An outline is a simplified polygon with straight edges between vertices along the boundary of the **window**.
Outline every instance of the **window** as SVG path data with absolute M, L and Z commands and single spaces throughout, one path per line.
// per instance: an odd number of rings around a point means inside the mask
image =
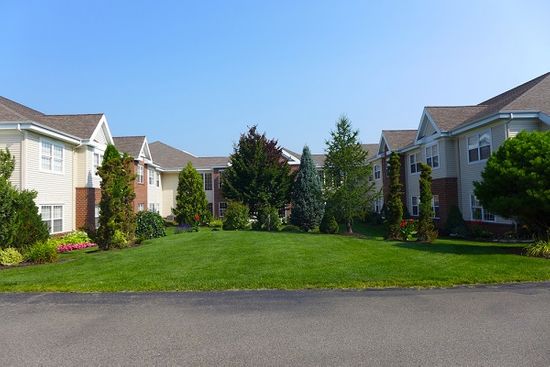
M 439 159 L 438 144 L 436 144 L 425 148 L 426 158 L 426 164 L 431 167 L 434 168 L 438 168 L 439 166 Z
M 390 170 L 390 167 L 389 158 L 388 161 L 386 164 L 386 177 L 390 177 L 389 174 Z
M 494 215 L 483 208 L 475 196 L 472 193 L 471 198 L 471 216 L 472 220 L 487 221 L 493 222 L 495 221 L 495 217 Z
M 40 213 L 43 221 L 46 225 L 50 234 L 59 233 L 63 231 L 63 205 L 40 205 Z
M 205 173 L 204 176 L 204 188 L 207 192 L 208 191 L 212 190 L 212 173 Z
M 159 187 L 160 187 L 160 173 L 158 172 L 156 172 L 156 186 Z
M 63 145 L 57 144 L 47 141 L 43 140 L 41 143 L 41 169 L 45 171 L 57 173 L 63 173 L 64 160 L 64 149 Z
M 374 177 L 377 181 L 378 180 L 381 178 L 381 169 L 380 165 L 375 165 L 374 168 Z
M 101 160 L 100 155 L 99 153 L 94 153 L 93 158 L 93 168 L 94 174 L 97 173 L 98 169 L 98 168 L 100 165 Z
M 145 206 L 144 203 L 138 203 L 137 210 L 139 211 L 143 211 L 145 210 Z
M 95 227 L 96 229 L 99 228 L 100 209 L 100 206 L 98 205 L 96 205 L 94 211 Z
M 412 174 L 419 173 L 420 171 L 420 160 L 419 153 L 414 153 L 416 154 L 412 154 L 409 156 L 410 172 Z
M 411 198 L 412 204 L 412 215 L 414 216 L 418 216 L 419 214 L 418 197 L 414 196 Z
M 141 184 L 145 183 L 144 182 L 144 168 L 142 165 L 138 164 L 137 169 L 137 182 Z
M 213 208 L 213 203 L 209 202 L 207 205 L 207 210 L 213 215 L 214 215 Z
M 432 210 L 434 214 L 434 218 L 439 218 L 440 214 L 439 205 L 439 196 L 437 195 L 433 195 L 432 200 Z
M 160 205 L 159 203 L 149 203 L 149 205 L 148 209 L 150 212 L 159 213 Z
M 375 200 L 374 207 L 376 213 L 381 213 L 383 205 L 383 198 L 378 198 Z
M 150 168 L 148 170 L 148 181 L 149 185 L 154 185 L 155 183 L 155 170 Z
M 220 202 L 219 205 L 219 217 L 222 218 L 224 217 L 225 212 L 227 208 L 227 203 L 225 202 Z
M 482 161 L 488 159 L 491 154 L 491 135 L 489 130 L 473 136 L 468 137 L 467 141 L 468 145 L 468 160 L 470 163 L 473 162 Z
M 222 183 L 224 170 L 219 170 L 219 171 L 218 188 L 222 189 Z

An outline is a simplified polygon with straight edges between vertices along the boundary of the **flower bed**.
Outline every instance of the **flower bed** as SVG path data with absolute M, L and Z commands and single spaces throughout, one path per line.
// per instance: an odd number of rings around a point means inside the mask
M 69 244 L 63 244 L 57 247 L 57 252 L 62 253 L 77 250 L 92 247 L 96 247 L 97 245 L 98 244 L 87 242 L 89 243 Z

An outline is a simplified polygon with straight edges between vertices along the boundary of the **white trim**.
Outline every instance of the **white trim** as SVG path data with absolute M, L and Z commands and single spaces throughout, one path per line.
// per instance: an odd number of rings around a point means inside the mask
M 473 165 L 487 162 L 488 158 L 489 159 L 493 152 L 492 133 L 492 129 L 491 127 L 487 127 L 487 129 L 479 132 L 468 135 L 465 136 L 466 154 L 466 161 L 468 165 Z M 470 161 L 469 152 L 469 143 L 468 141 L 470 137 L 472 137 L 477 136 L 478 140 L 477 150 L 478 152 L 478 158 L 480 158 L 480 155 L 479 136 L 487 131 L 489 132 L 490 138 L 489 137 L 490 143 L 489 141 L 490 152 L 489 157 L 484 159 L 479 159 L 475 161 Z
M 420 138 L 420 134 L 422 130 L 422 128 L 424 124 L 425 118 L 431 123 L 434 128 L 436 132 L 436 134 L 430 136 L 435 138 L 435 135 L 439 134 L 440 135 L 442 133 L 429 112 L 428 112 L 426 107 L 425 107 L 421 116 L 420 122 L 418 126 L 417 133 L 414 141 L 418 143 L 423 142 L 428 140 L 423 140 L 427 137 L 424 137 Z
M 425 163 L 433 169 L 431 170 L 435 170 L 440 168 L 441 166 L 441 156 L 440 151 L 439 142 L 434 142 L 436 143 L 425 145 L 423 147 L 424 151 Z M 430 156 L 432 159 L 432 165 L 430 165 L 427 163 L 428 157 L 426 153 L 428 149 L 430 149 L 434 147 L 435 145 L 437 148 L 438 166 L 436 167 L 433 166 L 433 159 L 434 155 Z
M 416 151 L 418 152 L 408 154 L 407 156 L 407 160 L 408 170 L 409 175 L 414 176 L 419 175 L 421 170 L 420 169 L 419 164 L 422 163 L 421 160 L 421 151 Z M 411 172 L 411 168 L 412 164 L 410 162 L 410 157 L 414 157 L 413 156 L 415 157 L 415 163 L 416 172 Z M 417 155 L 419 159 L 417 161 Z
M 419 217 L 419 205 L 420 203 L 419 196 L 412 196 L 411 194 L 411 216 Z M 414 213 L 414 209 L 415 205 L 417 209 L 417 213 L 415 215 Z M 413 199 L 416 198 L 417 203 L 418 204 L 414 205 Z
M 473 198 L 477 201 L 479 201 L 476 197 L 474 193 L 470 193 L 470 199 L 469 197 L 470 207 L 470 220 L 474 222 L 497 223 L 497 219 L 495 214 L 489 212 L 493 217 L 495 219 L 491 220 L 486 220 L 484 219 L 486 211 L 486 210 L 481 204 L 480 202 L 479 207 L 480 209 L 481 207 L 481 219 L 474 219 L 473 217 L 473 213 L 472 198 Z
M 57 234 L 62 233 L 64 232 L 65 224 L 64 216 L 65 212 L 64 208 L 65 204 L 59 203 L 41 203 L 37 205 L 39 210 L 39 214 L 41 217 L 42 222 L 45 222 L 42 217 L 42 206 L 46 206 L 51 208 L 51 216 L 49 220 L 50 222 L 51 227 L 51 231 L 49 231 L 49 234 Z M 55 207 L 57 206 L 61 207 L 61 217 L 59 218 L 54 218 L 54 207 Z M 53 221 L 55 220 L 61 220 L 61 231 L 54 231 L 54 225 Z
M 381 164 L 375 164 L 373 167 L 373 172 L 374 180 L 380 180 L 382 177 L 382 168 Z M 378 178 L 376 176 L 376 167 L 379 167 L 379 172 L 380 174 Z
M 87 144 L 93 143 L 93 141 L 95 137 L 98 133 L 104 124 L 107 132 L 106 136 L 108 144 L 113 144 L 114 146 L 114 141 L 105 115 L 103 113 L 102 116 L 93 132 L 89 138 L 84 140 Z
M 65 145 L 62 143 L 57 143 L 49 139 L 39 137 L 39 172 L 59 175 L 63 176 L 65 173 L 65 163 L 66 165 L 65 156 Z M 45 169 L 42 166 L 43 147 L 43 143 L 47 143 L 51 144 L 52 148 L 51 155 L 51 170 Z M 54 171 L 54 161 L 55 159 L 54 154 L 55 146 L 61 147 L 62 155 L 61 162 L 62 160 L 62 171 Z
M 449 135 L 454 136 L 475 129 L 496 120 L 503 119 L 510 119 L 510 120 L 518 118 L 524 119 L 535 118 L 540 118 L 540 112 L 528 111 L 510 111 L 508 112 L 499 112 L 484 118 L 468 124 L 464 126 L 451 131 Z
M 300 163 L 300 159 L 288 152 L 285 148 L 281 148 L 281 153 L 282 151 L 283 156 L 285 156 L 289 162 L 287 163 L 290 165 L 299 165 Z

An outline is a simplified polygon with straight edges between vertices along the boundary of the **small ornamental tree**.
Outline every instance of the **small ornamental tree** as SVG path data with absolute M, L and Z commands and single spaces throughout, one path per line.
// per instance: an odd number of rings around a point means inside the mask
M 368 152 L 363 149 L 358 139 L 358 130 L 352 130 L 351 123 L 344 115 L 336 124 L 336 130 L 331 131 L 331 138 L 326 141 L 326 157 L 324 166 L 325 184 L 325 193 L 332 212 L 340 222 L 345 224 L 348 233 L 353 233 L 352 224 L 354 219 L 363 217 L 367 209 L 371 207 L 376 194 L 374 182 L 369 182 L 368 178 L 371 171 L 371 165 L 367 163 Z
M 550 240 L 550 131 L 544 132 L 521 132 L 514 138 L 506 140 L 489 159 L 481 176 L 483 180 L 474 183 L 475 189 L 475 195 L 485 209 L 502 217 L 514 219 L 528 226 L 534 231 L 537 238 L 548 241 Z
M 313 161 L 311 155 L 309 148 L 305 146 L 302 153 L 300 167 L 293 186 L 292 197 L 292 209 L 290 222 L 305 231 L 311 230 L 319 225 L 323 216 L 324 210 L 324 202 L 322 192 L 321 182 Z
M 176 207 L 172 209 L 174 215 L 176 220 L 179 225 L 187 225 L 194 226 L 199 223 L 201 218 L 206 214 L 208 204 L 203 186 L 203 181 L 200 175 L 193 166 L 191 162 L 188 162 L 186 166 L 179 172 L 178 183 L 176 198 Z
M 257 215 L 259 211 L 263 207 L 281 208 L 290 201 L 290 196 L 292 181 L 292 176 L 286 160 L 282 154 L 282 149 L 278 145 L 277 140 L 267 138 L 265 134 L 257 133 L 257 126 L 252 126 L 246 134 L 242 134 L 230 158 L 230 167 L 224 170 L 222 185 L 223 194 L 227 199 L 244 203 L 249 207 L 251 214 Z
M 97 237 L 98 247 L 103 250 L 107 250 L 113 248 L 125 247 L 133 243 L 135 239 L 135 215 L 132 207 L 132 203 L 135 198 L 135 193 L 133 187 L 133 183 L 135 176 L 132 171 L 133 159 L 126 154 L 121 155 L 113 145 L 108 145 L 101 165 L 98 169 L 98 174 L 101 178 L 101 193 L 99 227 L 97 231 Z
M 390 156 L 389 176 L 390 180 L 389 193 L 386 203 L 388 228 L 387 238 L 394 240 L 401 239 L 401 224 L 403 217 L 402 188 L 402 184 L 400 180 L 400 156 L 394 151 Z
M 437 231 L 435 228 L 433 220 L 434 214 L 432 206 L 432 196 L 433 198 L 431 187 L 431 167 L 422 163 L 421 165 L 421 173 L 419 182 L 420 190 L 419 219 L 417 229 L 417 240 L 423 242 L 431 242 L 437 238 Z

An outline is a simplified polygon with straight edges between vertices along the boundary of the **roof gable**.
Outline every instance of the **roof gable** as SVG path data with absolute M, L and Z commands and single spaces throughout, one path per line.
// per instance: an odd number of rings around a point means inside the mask
M 127 154 L 135 159 L 139 159 L 142 154 L 142 152 L 145 142 L 145 136 L 126 136 L 122 137 L 113 137 L 115 147 L 120 151 Z

